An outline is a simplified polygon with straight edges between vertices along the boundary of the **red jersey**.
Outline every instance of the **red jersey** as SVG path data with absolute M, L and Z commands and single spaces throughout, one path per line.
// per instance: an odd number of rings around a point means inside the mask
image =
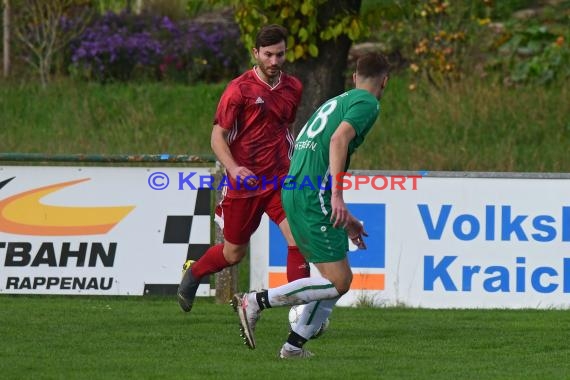
M 258 178 L 258 184 L 255 190 L 244 188 L 243 179 L 239 185 L 232 181 L 226 192 L 226 197 L 241 198 L 255 196 L 274 189 L 276 183 L 280 189 L 280 180 L 287 174 L 294 146 L 294 139 L 288 128 L 294 122 L 296 113 L 302 92 L 302 84 L 298 79 L 282 72 L 277 84 L 272 87 L 261 79 L 253 68 L 229 83 L 221 97 L 215 116 L 214 123 L 225 129 L 229 130 L 228 142 L 231 153 L 238 165 L 248 167 Z

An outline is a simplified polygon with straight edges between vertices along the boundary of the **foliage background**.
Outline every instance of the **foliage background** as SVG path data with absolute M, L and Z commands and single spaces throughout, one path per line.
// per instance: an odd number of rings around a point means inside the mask
M 565 158 L 570 149 L 569 44 L 570 2 L 518 0 L 501 1 L 469 0 L 451 2 L 436 0 L 363 0 L 360 16 L 363 29 L 348 57 L 350 68 L 357 56 L 369 48 L 388 54 L 395 68 L 382 106 L 383 111 L 378 124 L 353 161 L 354 169 L 522 171 L 570 171 L 570 161 Z M 217 100 L 227 81 L 249 66 L 248 56 L 230 8 L 231 2 L 166 0 L 144 1 L 145 7 L 136 12 L 136 1 L 131 1 L 131 11 L 125 11 L 120 0 L 78 1 L 96 11 L 88 26 L 56 56 L 50 69 L 50 81 L 45 87 L 39 84 L 37 72 L 23 60 L 27 52 L 21 41 L 12 40 L 13 65 L 9 76 L 0 80 L 0 152 L 77 153 L 209 153 L 209 134 Z M 62 27 L 72 28 L 71 18 L 62 18 Z
M 172 80 L 172 73 L 175 80 L 185 83 L 224 81 L 236 75 L 247 65 L 248 50 L 252 45 L 252 38 L 260 24 L 276 18 L 290 29 L 288 59 L 292 61 L 318 56 L 317 41 L 333 39 L 344 33 L 357 43 L 375 43 L 374 48 L 390 55 L 398 67 L 407 68 L 414 77 L 416 87 L 426 81 L 437 86 L 472 75 L 491 76 L 508 84 L 534 83 L 543 84 L 559 80 L 568 80 L 570 73 L 569 38 L 570 0 L 464 0 L 460 1 L 434 0 L 363 0 L 359 15 L 336 15 L 325 23 L 316 23 L 317 9 L 328 6 L 326 2 L 267 0 L 261 3 L 254 2 L 175 0 L 55 0 L 48 2 L 33 0 L 12 0 L 12 35 L 11 42 L 14 72 L 9 77 L 18 80 L 34 80 L 34 70 L 19 63 L 31 62 L 29 42 L 50 23 L 45 18 L 51 8 L 46 6 L 33 15 L 23 10 L 34 4 L 59 4 L 58 39 L 65 39 L 67 31 L 75 30 L 76 34 L 62 51 L 55 51 L 50 73 L 56 76 L 78 75 L 95 80 Z M 91 10 L 86 18 L 83 9 Z

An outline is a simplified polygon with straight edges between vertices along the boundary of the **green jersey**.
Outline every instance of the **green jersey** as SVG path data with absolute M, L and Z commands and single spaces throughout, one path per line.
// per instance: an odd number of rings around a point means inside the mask
M 309 261 L 314 263 L 339 261 L 344 258 L 348 249 L 348 239 L 346 231 L 342 228 L 333 228 L 330 219 L 330 190 L 329 175 L 329 149 L 331 137 L 343 120 L 354 128 L 356 135 L 349 144 L 345 172 L 348 168 L 350 156 L 363 141 L 365 136 L 374 124 L 380 112 L 378 100 L 366 90 L 353 89 L 327 101 L 313 114 L 298 136 L 288 175 L 285 180 L 282 191 L 282 203 L 296 244 Z
M 298 189 L 304 180 L 306 184 L 309 178 L 316 191 L 324 187 L 329 175 L 329 151 L 330 141 L 332 136 L 342 121 L 349 122 L 356 132 L 356 136 L 349 144 L 346 164 L 344 171 L 348 170 L 351 155 L 362 143 L 364 138 L 375 122 L 380 112 L 379 102 L 370 92 L 360 89 L 353 89 L 327 101 L 316 111 L 302 129 L 297 138 L 294 152 L 290 165 L 289 174 L 285 183 L 295 182 Z

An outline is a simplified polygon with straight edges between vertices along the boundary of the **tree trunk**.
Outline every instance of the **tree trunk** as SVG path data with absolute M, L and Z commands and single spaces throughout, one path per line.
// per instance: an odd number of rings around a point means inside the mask
M 296 120 L 293 127 L 295 137 L 313 112 L 325 101 L 345 91 L 347 60 L 352 41 L 344 33 L 335 40 L 324 41 L 319 44 L 319 56 L 315 58 L 295 61 L 289 69 L 291 73 L 299 78 L 303 84 L 303 98 L 298 110 Z M 332 0 L 327 2 L 319 8 L 318 24 L 324 27 L 336 14 L 350 13 L 359 14 L 361 6 L 361 0 Z
M 11 38 L 10 33 L 10 4 L 9 0 L 4 0 L 3 23 L 3 77 L 6 78 L 9 76 L 10 70 L 10 42 Z
M 238 266 L 234 265 L 226 268 L 215 274 L 215 284 L 216 290 L 215 294 L 216 302 L 222 304 L 226 304 L 231 300 L 233 295 L 238 291 Z M 214 223 L 215 233 L 214 244 L 220 244 L 224 242 L 223 237 L 223 232 L 216 223 Z M 224 174 L 223 170 L 219 169 L 214 173 L 215 183 L 220 183 Z M 215 205 L 219 204 L 223 198 L 222 191 L 218 190 L 216 193 Z
M 49 64 L 47 63 L 45 58 L 40 56 L 41 57 L 38 57 L 39 61 L 38 66 L 39 67 L 40 81 L 43 88 L 47 87 L 48 80 Z
M 327 41 L 319 46 L 319 55 L 317 58 L 299 61 L 296 61 L 289 70 L 289 71 L 303 82 L 303 91 L 302 100 L 297 112 L 296 120 L 293 127 L 295 137 L 297 134 L 313 113 L 324 101 L 341 93 L 345 90 L 345 77 L 346 73 L 348 52 L 352 43 L 347 36 L 343 36 L 334 41 Z
M 143 1 L 141 0 L 136 0 L 135 5 L 135 12 L 133 13 L 140 14 L 142 12 L 143 6 Z

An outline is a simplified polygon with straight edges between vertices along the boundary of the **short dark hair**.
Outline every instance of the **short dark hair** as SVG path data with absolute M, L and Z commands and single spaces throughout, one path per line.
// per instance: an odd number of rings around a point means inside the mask
M 255 42 L 255 48 L 258 49 L 261 47 L 263 47 L 277 44 L 283 41 L 287 44 L 287 40 L 288 34 L 287 29 L 279 25 L 275 24 L 270 24 L 272 25 L 267 25 L 261 28 L 257 34 Z
M 357 61 L 356 67 L 356 71 L 357 75 L 367 78 L 376 77 L 383 77 L 388 75 L 390 71 L 390 65 L 387 59 L 384 55 L 377 53 L 366 53 L 360 57 Z

